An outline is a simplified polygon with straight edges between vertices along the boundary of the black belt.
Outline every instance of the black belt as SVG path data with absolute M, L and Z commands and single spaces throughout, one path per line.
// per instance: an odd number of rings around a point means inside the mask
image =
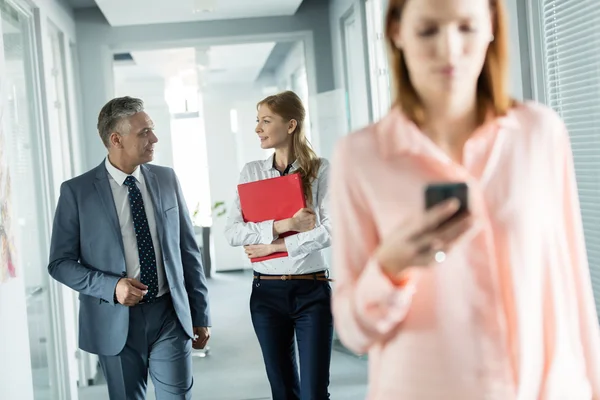
M 160 296 L 148 299 L 144 298 L 136 305 L 143 305 L 155 303 L 159 301 L 167 300 L 171 299 L 171 297 L 170 292 L 166 292 L 166 293 Z
M 261 280 L 279 280 L 283 281 L 294 280 L 306 280 L 327 281 L 332 282 L 333 280 L 328 277 L 328 271 L 316 272 L 316 273 L 288 275 L 267 275 L 255 273 L 254 276 L 254 280 L 260 281 Z

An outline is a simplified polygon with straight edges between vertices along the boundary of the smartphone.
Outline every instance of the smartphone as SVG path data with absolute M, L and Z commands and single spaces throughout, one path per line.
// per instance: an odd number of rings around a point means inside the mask
M 427 186 L 425 192 L 425 206 L 427 210 L 442 202 L 451 198 L 457 198 L 460 202 L 460 206 L 457 212 L 444 222 L 444 224 L 468 212 L 468 187 L 466 183 L 462 182 L 450 182 L 446 183 L 432 183 Z

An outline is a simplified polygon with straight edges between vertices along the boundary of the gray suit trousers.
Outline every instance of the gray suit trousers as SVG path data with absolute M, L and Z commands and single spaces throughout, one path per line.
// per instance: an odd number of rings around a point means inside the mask
M 101 366 L 108 383 L 110 400 L 142 400 L 146 398 L 148 372 L 154 385 L 157 400 L 174 400 L 191 399 L 191 390 L 193 382 L 191 353 L 192 349 L 191 340 L 182 327 L 176 315 L 170 295 L 166 294 L 152 303 L 140 304 L 130 308 L 129 329 L 126 344 L 122 351 L 116 356 L 99 356 Z

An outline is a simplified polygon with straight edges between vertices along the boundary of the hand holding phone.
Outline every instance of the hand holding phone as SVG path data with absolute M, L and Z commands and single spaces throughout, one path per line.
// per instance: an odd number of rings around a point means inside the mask
M 430 184 L 426 187 L 425 194 L 425 206 L 426 210 L 430 210 L 433 207 L 443 202 L 453 198 L 458 199 L 460 205 L 456 213 L 449 217 L 448 220 L 442 222 L 442 224 L 448 223 L 455 219 L 463 216 L 469 212 L 468 205 L 468 187 L 466 183 L 462 182 L 451 182 L 447 183 L 438 183 Z
M 467 193 L 469 192 L 465 183 L 457 184 L 431 184 L 425 191 L 425 213 L 417 215 L 391 232 L 380 244 L 376 251 L 375 256 L 385 273 L 393 279 L 400 279 L 403 271 L 409 267 L 429 266 L 433 263 L 436 253 L 449 251 L 451 247 L 472 225 L 472 219 L 468 210 Z

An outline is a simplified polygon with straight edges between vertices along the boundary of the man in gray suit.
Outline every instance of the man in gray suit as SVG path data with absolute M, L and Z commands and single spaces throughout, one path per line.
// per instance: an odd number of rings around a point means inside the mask
M 147 377 L 149 372 L 155 386 L 157 399 L 190 399 L 193 381 L 191 350 L 204 348 L 210 336 L 210 322 L 206 282 L 190 217 L 176 176 L 173 169 L 146 164 L 152 160 L 157 139 L 152 120 L 144 111 L 142 100 L 129 97 L 112 99 L 101 110 L 98 120 L 98 132 L 108 150 L 108 156 L 99 166 L 82 175 L 63 183 L 54 221 L 48 270 L 53 278 L 80 293 L 79 346 L 85 351 L 99 355 L 100 363 L 107 379 L 110 398 L 115 400 L 144 399 L 146 395 Z

